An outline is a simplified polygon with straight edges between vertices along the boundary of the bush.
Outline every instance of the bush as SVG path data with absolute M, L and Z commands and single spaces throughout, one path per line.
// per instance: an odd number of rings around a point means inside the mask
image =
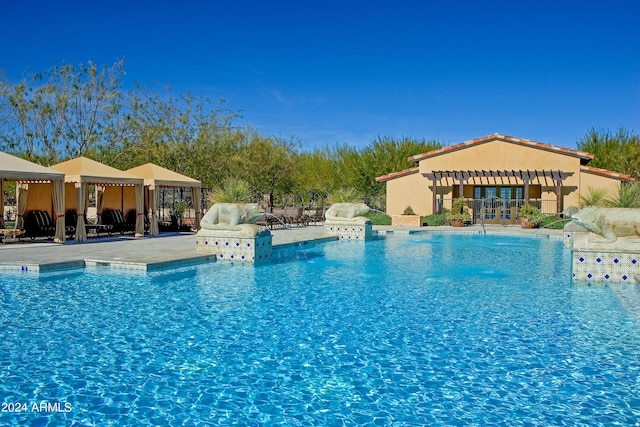
M 335 190 L 329 195 L 328 200 L 330 204 L 339 203 L 358 203 L 363 201 L 361 194 L 354 188 L 350 187 L 346 187 Z
M 553 229 L 555 230 L 559 229 L 563 229 L 564 225 L 571 220 L 568 218 L 559 218 L 554 215 L 548 215 L 543 217 L 539 224 L 540 229 L 541 228 Z
M 252 200 L 253 194 L 249 185 L 245 180 L 231 178 L 226 180 L 208 196 L 208 201 L 210 205 L 217 203 L 247 203 Z
M 466 202 L 463 198 L 458 198 L 452 201 L 452 209 L 445 214 L 446 219 L 449 221 L 457 221 L 461 220 L 467 222 L 471 220 L 471 216 Z
M 527 203 L 522 206 L 518 213 L 518 217 L 528 219 L 532 223 L 538 225 L 545 218 L 538 208 L 532 205 Z
M 427 226 L 442 226 L 449 225 L 449 221 L 445 213 L 440 213 L 442 214 L 437 214 L 425 216 L 423 220 L 423 224 Z
M 373 213 L 369 212 L 369 213 L 364 216 L 368 218 L 371 220 L 371 221 L 373 225 L 391 225 L 391 217 L 385 214 L 381 213 Z

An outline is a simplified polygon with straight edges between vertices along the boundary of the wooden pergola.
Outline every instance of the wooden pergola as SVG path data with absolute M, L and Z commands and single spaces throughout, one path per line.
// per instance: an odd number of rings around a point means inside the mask
M 557 212 L 562 212 L 563 208 L 562 183 L 565 179 L 573 175 L 573 172 L 567 172 L 559 170 L 461 170 L 457 171 L 445 170 L 440 170 L 421 174 L 432 182 L 433 212 L 435 215 L 438 182 L 451 179 L 455 185 L 456 181 L 459 186 L 459 194 L 463 195 L 463 187 L 467 182 L 471 180 L 475 183 L 475 179 L 491 178 L 499 185 L 498 179 L 503 184 L 513 184 L 512 179 L 520 179 L 524 184 L 524 202 L 528 204 L 529 198 L 529 186 L 531 182 L 535 180 L 544 181 L 547 186 L 550 180 L 557 196 Z

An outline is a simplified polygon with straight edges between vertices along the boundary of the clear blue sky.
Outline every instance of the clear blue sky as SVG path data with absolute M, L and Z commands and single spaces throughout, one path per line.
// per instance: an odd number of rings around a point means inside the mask
M 65 62 L 75 65 L 89 61 L 109 65 L 125 57 L 124 87 L 131 88 L 136 81 L 146 85 L 170 85 L 173 91 L 190 91 L 196 95 L 225 100 L 225 107 L 242 113 L 241 123 L 247 123 L 267 135 L 299 139 L 305 148 L 338 144 L 360 147 L 379 136 L 433 138 L 447 145 L 497 132 L 571 148 L 592 127 L 614 130 L 620 126 L 640 132 L 640 2 L 635 0 L 575 1 L 520 0 L 502 1 L 331 1 L 242 1 L 84 0 L 80 1 L 0 0 L 0 66 L 15 80 L 25 72 L 37 72 Z

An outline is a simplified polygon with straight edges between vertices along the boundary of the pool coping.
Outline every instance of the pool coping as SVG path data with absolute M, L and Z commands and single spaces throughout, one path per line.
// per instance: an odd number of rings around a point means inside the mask
M 184 257 L 185 253 L 175 249 L 169 250 L 171 244 L 162 246 L 164 239 L 154 239 L 150 244 L 156 251 L 163 254 L 165 259 L 154 261 L 142 261 L 131 259 L 121 259 L 124 255 L 117 257 L 119 249 L 115 249 L 104 256 L 96 256 L 90 253 L 86 257 L 80 256 L 76 259 L 67 259 L 59 261 L 37 262 L 20 261 L 4 262 L 0 261 L 0 274 L 4 271 L 33 272 L 38 273 L 69 269 L 94 268 L 108 268 L 124 270 L 151 271 L 167 268 L 212 262 L 217 262 L 215 254 L 190 254 Z M 481 234 L 553 238 L 562 239 L 562 230 L 548 230 L 538 233 L 513 227 L 485 228 L 478 226 L 472 226 L 461 229 L 450 227 L 404 227 L 378 226 L 374 231 L 375 236 L 389 236 L 407 234 Z M 317 230 L 312 233 L 293 231 L 294 235 L 287 235 L 283 242 L 273 244 L 274 249 L 290 248 L 312 244 L 319 244 L 339 240 L 337 236 L 327 236 Z M 116 245 L 127 245 L 127 241 L 120 241 Z M 137 240 L 128 240 L 134 242 Z

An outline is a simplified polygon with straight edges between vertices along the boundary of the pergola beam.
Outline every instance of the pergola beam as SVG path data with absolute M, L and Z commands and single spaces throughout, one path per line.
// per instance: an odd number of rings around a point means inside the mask
M 510 177 L 518 179 L 524 182 L 524 200 L 527 204 L 529 200 L 529 185 L 534 179 L 544 180 L 544 185 L 548 185 L 547 179 L 552 179 L 557 197 L 557 206 L 558 212 L 561 212 L 563 207 L 562 192 L 562 182 L 575 173 L 558 170 L 463 170 L 439 170 L 425 173 L 421 174 L 432 181 L 433 195 L 433 208 L 435 213 L 435 207 L 437 183 L 443 179 L 451 179 L 458 182 L 459 188 L 459 196 L 463 197 L 463 187 L 465 182 L 471 178 L 475 184 L 475 178 L 478 178 L 482 184 L 482 178 L 492 178 L 496 180 L 499 178 L 502 185 L 504 185 L 504 178 L 507 178 L 507 182 L 511 182 Z

